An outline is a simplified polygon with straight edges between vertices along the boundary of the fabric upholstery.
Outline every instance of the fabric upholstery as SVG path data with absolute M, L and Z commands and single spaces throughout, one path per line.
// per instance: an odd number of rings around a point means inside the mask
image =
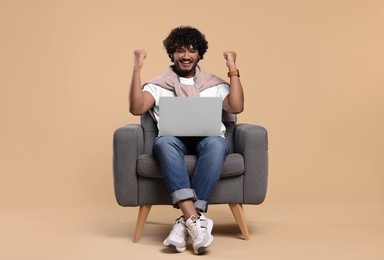
M 114 189 L 117 202 L 122 206 L 159 205 L 171 205 L 169 195 L 164 183 L 160 169 L 152 154 L 152 145 L 157 135 L 157 127 L 149 112 L 141 116 L 141 124 L 130 124 L 119 127 L 115 130 L 113 138 L 113 167 Z M 268 175 L 268 144 L 267 130 L 261 126 L 250 124 L 238 124 L 233 123 L 226 123 L 227 130 L 226 137 L 230 144 L 230 153 L 225 160 L 221 177 L 209 202 L 211 204 L 235 203 L 248 204 L 259 204 L 263 202 L 266 196 Z M 196 156 L 186 156 L 185 161 L 189 174 L 192 174 L 196 160 Z

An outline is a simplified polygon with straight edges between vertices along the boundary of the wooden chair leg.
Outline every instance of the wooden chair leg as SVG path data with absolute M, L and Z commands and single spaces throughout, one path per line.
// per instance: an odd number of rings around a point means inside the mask
M 230 203 L 229 206 L 235 219 L 238 224 L 242 234 L 245 240 L 249 240 L 250 238 L 248 229 L 243 209 L 242 204 L 236 203 Z
M 152 206 L 150 205 L 144 205 L 140 206 L 136 224 L 136 226 L 134 234 L 133 242 L 136 243 L 140 240 L 141 235 L 146 221 Z

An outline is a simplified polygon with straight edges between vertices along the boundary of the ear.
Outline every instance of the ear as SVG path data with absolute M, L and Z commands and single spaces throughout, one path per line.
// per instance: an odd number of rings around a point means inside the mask
M 171 62 L 174 62 L 174 59 L 173 55 L 170 54 L 168 55 L 171 60 Z

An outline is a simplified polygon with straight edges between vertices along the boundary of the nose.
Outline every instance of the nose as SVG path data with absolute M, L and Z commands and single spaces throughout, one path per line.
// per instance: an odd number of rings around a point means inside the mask
M 184 51 L 186 52 L 183 52 L 182 58 L 185 59 L 190 59 L 190 55 L 189 51 Z

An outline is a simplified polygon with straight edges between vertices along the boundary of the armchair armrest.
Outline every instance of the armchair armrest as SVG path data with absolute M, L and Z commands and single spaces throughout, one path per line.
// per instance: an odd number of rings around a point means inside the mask
M 136 171 L 136 165 L 138 157 L 143 153 L 144 145 L 143 130 L 140 125 L 130 124 L 118 128 L 115 130 L 113 138 L 113 172 L 115 196 L 119 205 L 124 206 L 138 206 L 138 183 Z
M 267 130 L 261 126 L 249 124 L 238 124 L 235 129 L 234 136 L 234 151 L 243 155 L 244 159 L 245 172 L 244 173 L 244 204 L 259 204 L 263 202 L 266 195 L 268 176 L 268 143 Z

